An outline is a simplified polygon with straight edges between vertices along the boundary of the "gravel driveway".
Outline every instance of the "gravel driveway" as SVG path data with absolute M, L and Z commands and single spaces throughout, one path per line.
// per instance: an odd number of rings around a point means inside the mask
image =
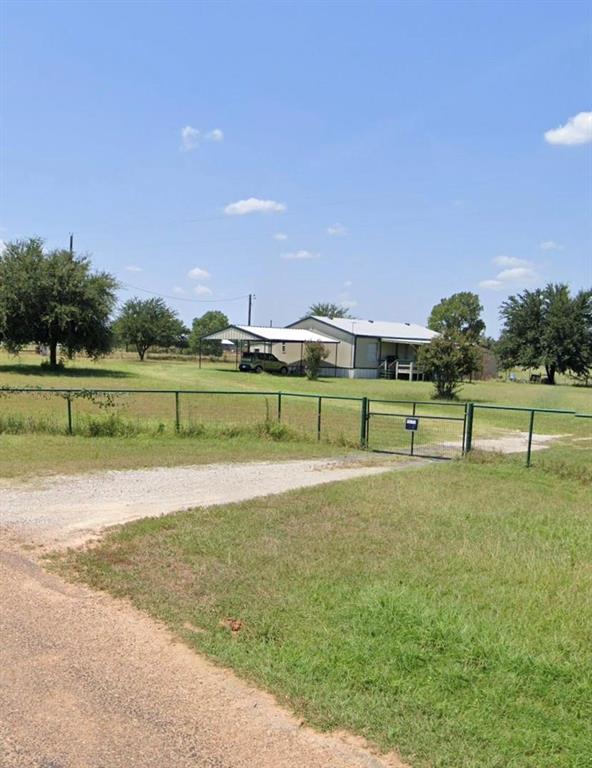
M 9 529 L 31 537 L 34 542 L 55 545 L 80 543 L 105 527 L 144 517 L 152 517 L 194 507 L 236 502 L 298 488 L 381 473 L 393 467 L 408 466 L 402 462 L 362 463 L 358 460 L 321 460 L 274 462 L 155 468 L 136 470 L 99 472 L 84 475 L 54 476 L 31 482 L 4 481 L 0 486 L 0 528 Z
M 192 506 L 234 501 L 295 488 L 379 473 L 413 464 L 370 466 L 341 461 L 294 461 L 283 463 L 266 463 L 156 469 L 52 478 L 33 483 L 0 485 L 0 517 L 2 521 L 0 555 L 0 764 L 4 768 L 286 768 L 399 768 L 403 765 L 394 754 L 377 757 L 360 741 L 340 734 L 319 734 L 304 726 L 272 698 L 188 649 L 161 626 L 126 603 L 48 574 L 39 566 L 27 545 L 70 544 L 92 536 L 102 526 Z

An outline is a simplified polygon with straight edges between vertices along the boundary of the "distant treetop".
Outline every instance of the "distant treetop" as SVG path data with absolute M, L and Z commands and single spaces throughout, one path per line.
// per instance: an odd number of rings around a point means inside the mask
M 307 314 L 331 318 L 350 318 L 351 316 L 346 308 L 341 305 L 329 302 L 318 302 L 312 304 L 309 308 Z

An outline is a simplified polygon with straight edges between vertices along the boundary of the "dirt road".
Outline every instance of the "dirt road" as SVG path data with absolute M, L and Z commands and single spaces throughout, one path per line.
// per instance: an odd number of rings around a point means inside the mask
M 14 543 L 14 537 L 24 535 L 28 541 L 65 543 L 92 534 L 100 524 L 97 509 L 108 523 L 139 516 L 141 495 L 150 489 L 149 479 L 159 479 L 152 492 L 167 488 L 160 470 L 148 470 L 144 473 L 108 473 L 73 479 L 72 488 L 61 485 L 62 507 L 51 501 L 62 481 L 44 481 L 38 486 L 4 487 L 0 492 L 5 538 L 0 553 L 0 762 L 2 768 L 292 768 L 382 768 L 402 765 L 395 755 L 378 757 L 352 739 L 317 733 L 302 725 L 270 696 L 251 687 L 177 642 L 166 629 L 121 601 L 63 581 L 43 570 L 27 550 Z M 312 462 L 291 462 L 282 466 L 261 465 L 195 468 L 196 477 L 182 473 L 186 505 L 245 498 L 245 481 L 252 497 L 272 488 L 277 490 L 384 471 L 386 467 L 358 467 Z M 112 488 L 119 489 L 123 476 L 137 475 L 138 484 L 128 496 L 116 496 L 119 504 L 104 506 Z M 167 491 L 162 494 L 163 506 L 151 508 L 151 514 L 161 513 L 177 503 Z

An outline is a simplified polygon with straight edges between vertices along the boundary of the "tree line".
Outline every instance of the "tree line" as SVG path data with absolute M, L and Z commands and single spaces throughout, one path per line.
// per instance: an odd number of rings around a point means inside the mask
M 106 272 L 93 272 L 89 257 L 74 255 L 63 249 L 44 251 L 42 239 L 31 238 L 27 240 L 8 243 L 0 256 L 0 342 L 9 352 L 18 353 L 24 346 L 32 343 L 47 348 L 50 368 L 59 367 L 59 354 L 71 358 L 80 351 L 94 359 L 106 354 L 117 344 L 135 348 L 141 361 L 151 347 L 179 347 L 197 351 L 200 337 L 228 325 L 228 319 L 221 311 L 211 311 L 194 320 L 191 329 L 187 328 L 174 310 L 167 306 L 162 298 L 128 299 L 117 312 L 117 280 Z M 222 351 L 220 342 L 206 342 L 203 350 L 205 354 L 219 355 Z
M 117 310 L 117 280 L 107 272 L 92 271 L 90 259 L 62 249 L 45 251 L 40 238 L 8 242 L 0 256 L 0 343 L 14 354 L 30 343 L 48 348 L 50 367 L 59 365 L 58 352 L 70 358 L 80 351 L 94 358 L 107 354 L 116 343 L 133 347 L 142 361 L 151 347 L 177 347 L 214 356 L 222 353 L 221 341 L 200 342 L 201 337 L 230 325 L 222 311 L 210 311 L 195 320 L 189 329 L 162 298 L 130 298 Z M 479 296 L 470 292 L 460 292 L 441 300 L 431 311 L 427 326 L 440 334 L 420 350 L 418 361 L 433 379 L 439 396 L 453 397 L 461 381 L 470 377 L 480 368 L 483 348 L 493 350 L 503 368 L 545 369 L 547 383 L 555 384 L 557 374 L 569 374 L 587 381 L 592 373 L 592 288 L 572 294 L 566 284 L 549 284 L 544 287 L 510 296 L 500 307 L 502 330 L 497 342 L 486 335 Z M 308 313 L 328 317 L 349 317 L 348 311 L 338 304 L 319 302 L 309 307 Z
M 468 292 L 457 293 L 435 305 L 429 318 L 428 326 L 441 334 L 420 350 L 418 360 L 427 374 L 433 378 L 437 395 L 446 398 L 453 398 L 462 381 L 478 370 L 484 349 L 492 350 L 502 368 L 545 369 L 545 383 L 555 385 L 557 374 L 567 374 L 586 383 L 592 372 L 592 289 L 582 290 L 572 295 L 567 284 L 548 284 L 543 288 L 527 290 L 512 296 L 502 303 L 499 311 L 502 327 L 499 339 L 495 340 L 485 336 L 485 325 L 481 318 L 483 308 L 476 294 Z

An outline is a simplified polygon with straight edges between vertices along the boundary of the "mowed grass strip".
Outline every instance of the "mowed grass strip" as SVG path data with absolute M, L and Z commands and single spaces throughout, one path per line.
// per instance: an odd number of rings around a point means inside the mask
M 57 567 L 92 586 L 125 597 L 167 624 L 189 644 L 275 694 L 318 728 L 345 728 L 362 735 L 383 749 L 396 749 L 414 766 L 477 768 L 585 768 L 592 754 L 592 544 L 591 487 L 588 481 L 494 461 L 465 461 L 431 466 L 416 472 L 401 472 L 232 505 L 132 523 L 108 534 L 99 547 L 65 554 Z
M 46 434 L 0 434 L 0 478 L 27 478 L 53 474 L 71 474 L 108 469 L 122 470 L 183 465 L 309 459 L 363 454 L 346 447 L 299 440 L 276 440 L 270 436 L 207 437 L 189 437 L 136 435 L 129 437 L 90 437 Z

